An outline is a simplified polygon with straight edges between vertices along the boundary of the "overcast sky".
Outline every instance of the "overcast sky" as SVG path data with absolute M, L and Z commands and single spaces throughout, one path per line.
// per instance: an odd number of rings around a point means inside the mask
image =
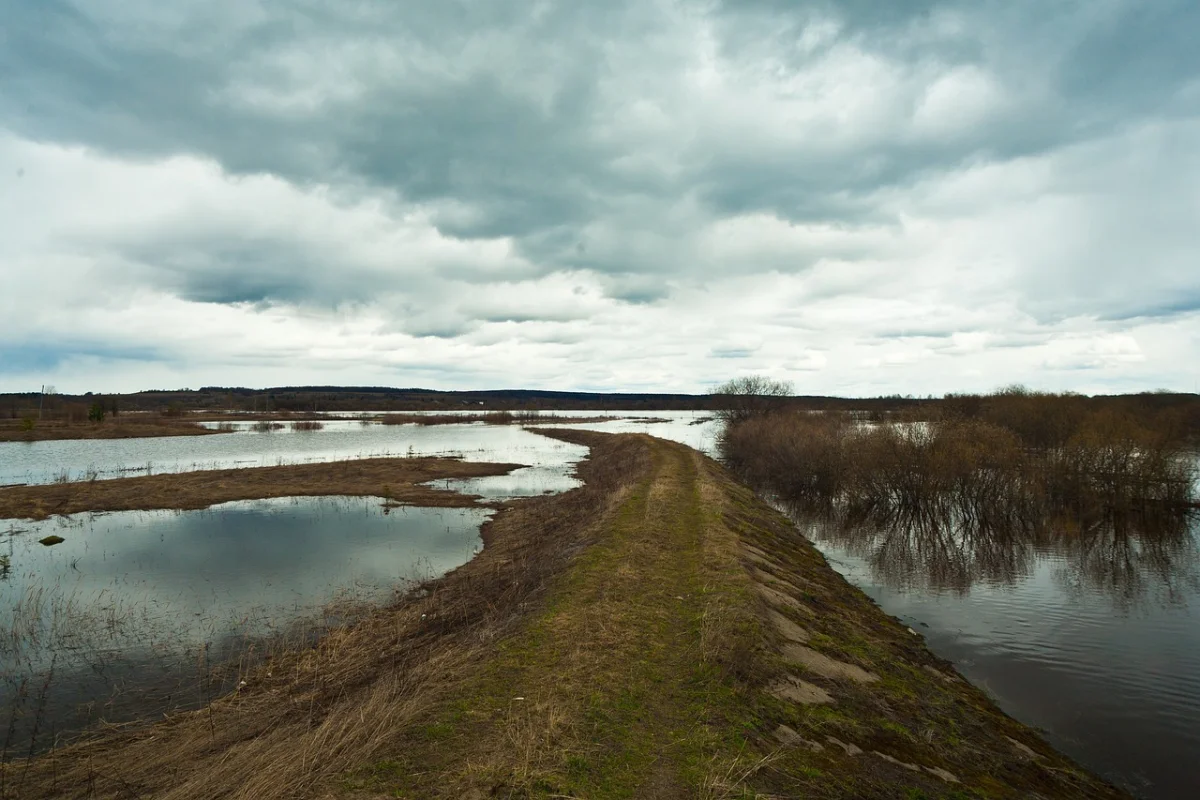
M 1196 0 L 588 1 L 443 0 L 0 0 L 0 391 L 26 391 L 50 382 L 63 391 L 114 391 L 208 385 L 355 384 L 465 388 L 701 391 L 731 376 L 758 373 L 793 381 L 798 392 L 855 395 L 987 390 L 1011 383 L 1088 392 L 1200 388 L 1200 11 Z

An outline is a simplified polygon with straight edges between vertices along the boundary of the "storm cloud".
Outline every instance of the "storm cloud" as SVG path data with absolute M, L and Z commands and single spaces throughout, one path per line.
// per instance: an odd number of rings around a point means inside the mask
M 0 390 L 21 391 L 46 381 L 79 392 L 206 384 L 371 383 L 456 388 L 531 387 L 699 391 L 734 374 L 767 373 L 809 393 L 870 394 L 985 390 L 1012 383 L 1092 392 L 1163 388 L 1196 391 L 1200 370 L 1200 50 L 1200 6 L 1186 0 L 998 1 L 479 2 L 397 3 L 386 0 L 178 0 L 0 0 Z

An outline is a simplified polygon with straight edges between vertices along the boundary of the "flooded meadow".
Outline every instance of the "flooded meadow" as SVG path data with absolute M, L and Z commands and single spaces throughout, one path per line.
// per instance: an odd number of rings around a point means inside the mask
M 438 481 L 436 487 L 481 496 L 474 509 L 397 508 L 376 498 L 295 498 L 227 503 L 201 511 L 81 514 L 38 522 L 6 521 L 0 531 L 0 607 L 6 614 L 0 651 L 0 712 L 7 759 L 49 746 L 99 720 L 117 722 L 168 709 L 200 706 L 218 694 L 236 690 L 248 666 L 269 656 L 272 647 L 292 646 L 469 560 L 482 546 L 479 530 L 497 502 L 566 491 L 580 484 L 573 471 L 588 449 L 538 435 L 538 424 L 383 425 L 369 419 L 328 419 L 317 429 L 255 429 L 254 423 L 234 423 L 232 432 L 202 437 L 0 444 L 0 484 L 111 479 L 129 475 L 324 462 L 380 456 L 439 456 L 525 465 L 507 475 Z M 1027 525 L 993 517 L 932 513 L 817 514 L 797 504 L 783 507 L 838 571 L 903 622 L 1015 718 L 1040 729 L 1051 743 L 1090 769 L 1146 798 L 1182 797 L 1199 784 L 1191 757 L 1200 750 L 1200 528 L 1193 513 L 1164 520 L 1121 514 Z M 717 457 L 720 422 L 699 412 L 595 413 L 597 420 L 565 423 L 561 427 L 647 434 L 678 441 Z M 47 548 L 39 541 L 61 535 L 63 542 Z

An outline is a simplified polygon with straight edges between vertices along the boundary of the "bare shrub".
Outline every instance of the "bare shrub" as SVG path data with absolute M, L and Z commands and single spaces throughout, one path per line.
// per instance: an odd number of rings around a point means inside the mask
M 734 424 L 781 408 L 783 400 L 793 394 L 792 383 L 773 380 L 764 376 L 746 376 L 730 380 L 714 389 L 712 393 L 718 417 L 728 424 Z
M 1015 429 L 992 421 L 984 405 L 979 416 L 948 414 L 943 419 L 875 425 L 857 423 L 844 414 L 787 413 L 753 417 L 727 425 L 720 444 L 725 461 L 750 483 L 793 504 L 835 506 L 856 514 L 902 511 L 949 515 L 999 524 L 1021 523 L 1052 513 L 1094 514 L 1161 509 L 1182 509 L 1194 503 L 1194 467 L 1174 433 L 1155 428 L 1127 414 L 1106 410 L 1078 414 L 1073 404 L 1047 404 L 1066 412 L 1051 415 L 1051 422 L 1041 427 L 1032 423 L 1035 406 L 1025 406 L 1029 396 L 1016 394 L 1002 401 Z

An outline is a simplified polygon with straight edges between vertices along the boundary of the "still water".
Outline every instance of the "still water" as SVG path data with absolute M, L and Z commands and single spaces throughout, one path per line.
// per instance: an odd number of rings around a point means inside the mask
M 222 504 L 203 511 L 82 514 L 40 522 L 8 521 L 0 529 L 0 751 L 10 757 L 49 746 L 57 735 L 82 729 L 94 721 L 132 719 L 174 708 L 197 706 L 236 685 L 237 669 L 211 680 L 213 666 L 244 651 L 247 643 L 288 633 L 310 635 L 343 619 L 350 605 L 382 603 L 410 581 L 438 575 L 468 560 L 479 548 L 479 527 L 491 512 L 485 509 L 384 508 L 372 498 L 286 498 Z M 500 499 L 564 491 L 580 484 L 572 472 L 588 448 L 544 437 L 515 425 L 386 425 L 330 420 L 321 431 L 255 431 L 242 424 L 236 432 L 209 436 L 0 444 L 0 484 L 242 467 L 378 456 L 437 455 L 529 465 L 506 476 L 436 482 L 439 487 Z M 664 412 L 649 420 L 638 414 L 584 425 L 613 432 L 631 430 L 684 441 L 711 451 L 715 431 L 710 418 L 688 412 Z M 50 535 L 63 536 L 63 543 L 45 548 L 38 540 Z
M 994 697 L 1006 713 L 1043 730 L 1049 741 L 1093 770 L 1147 798 L 1192 798 L 1200 789 L 1200 534 L 1195 523 L 1168 529 L 1104 526 L 1089 530 L 1065 527 L 1032 535 L 981 535 L 904 523 L 858 528 L 797 517 L 797 521 L 842 574 L 925 637 L 930 647 Z M 415 574 L 434 574 L 471 557 L 484 511 L 409 510 L 384 516 L 374 500 L 316 499 L 226 504 L 203 512 L 95 515 L 16 527 L 24 532 L 0 538 L 11 565 L 0 581 L 0 614 L 24 600 L 34 575 L 58 599 L 42 610 L 88 608 L 94 619 L 87 637 L 61 630 L 57 674 L 81 676 L 79 653 L 101 653 L 93 675 L 57 700 L 62 710 L 83 699 L 94 702 L 86 717 L 62 717 L 62 728 L 97 716 L 120 717 L 122 693 L 112 688 L 134 680 L 161 685 L 160 702 L 194 704 L 208 696 L 194 679 L 210 648 L 308 616 L 337 595 L 386 597 L 390 587 Z M 394 426 L 330 420 L 323 431 L 238 432 L 205 437 L 0 444 L 0 483 L 35 483 L 91 473 L 100 479 L 128 474 L 324 461 L 346 458 L 435 454 L 530 465 L 508 476 L 438 484 L 496 499 L 562 491 L 578 485 L 572 469 L 587 449 L 536 435 L 536 427 L 483 425 Z M 563 426 L 611 432 L 641 432 L 681 442 L 715 456 L 718 423 L 698 412 L 596 412 L 623 418 Z M 13 705 L 14 685 L 56 655 L 47 649 L 0 655 L 0 675 L 17 676 L 0 687 L 0 710 Z M 35 543 L 47 530 L 64 530 L 65 543 L 48 550 Z M 26 709 L 38 697 L 26 691 Z
M 35 523 L 10 521 L 0 532 L 0 745 L 11 755 L 28 751 L 35 723 L 39 748 L 50 743 L 57 732 L 78 729 L 100 717 L 112 721 L 170 708 L 200 705 L 227 685 L 212 686 L 206 679 L 211 666 L 249 641 L 276 636 L 314 634 L 357 608 L 389 599 L 397 588 L 443 573 L 469 560 L 480 548 L 479 528 L 491 512 L 484 509 L 385 508 L 379 498 L 316 497 L 246 501 L 222 504 L 201 511 L 82 514 Z M 49 534 L 63 537 L 63 543 L 47 548 L 38 541 Z
M 364 424 L 358 421 L 328 421 L 320 432 L 283 430 L 263 432 L 246 429 L 214 435 L 104 440 L 74 440 L 0 444 L 0 485 L 19 483 L 39 484 L 61 480 L 104 479 L 138 475 L 302 463 L 389 456 L 394 457 L 435 455 L 461 458 L 467 461 L 519 463 L 528 466 L 514 483 L 515 489 L 527 489 L 527 494 L 539 494 L 547 488 L 564 491 L 578 484 L 567 476 L 571 466 L 586 454 L 586 448 L 551 440 L 513 425 L 460 424 L 432 426 Z
M 1200 548 L 1200 526 L 1193 520 L 1174 525 L 1104 524 L 1056 527 L 1033 534 L 969 531 L 900 520 L 885 526 L 856 526 L 796 516 L 801 527 L 837 570 L 892 614 L 924 636 L 932 651 L 951 661 L 972 683 L 985 689 L 1009 715 L 1042 730 L 1051 743 L 1093 771 L 1145 798 L 1190 798 L 1200 796 Z
M 76 440 L 0 443 L 0 486 L 19 483 L 38 484 L 62 480 L 104 479 L 158 473 L 319 462 L 354 458 L 438 455 L 462 458 L 466 461 L 520 463 L 528 466 L 509 475 L 472 482 L 470 491 L 492 497 L 528 496 L 574 488 L 579 483 L 570 475 L 573 465 L 586 455 L 586 448 L 538 436 L 534 427 L 477 423 L 426 426 L 369 424 L 356 420 L 329 420 L 320 431 L 253 431 L 250 423 L 236 424 L 235 432 L 210 435 L 107 440 Z M 598 416 L 623 416 L 620 420 L 568 426 L 610 431 L 639 431 L 689 444 L 711 454 L 716 430 L 712 417 L 694 412 L 655 412 L 650 422 L 645 412 L 592 412 Z M 587 416 L 588 412 L 573 412 L 571 416 Z

